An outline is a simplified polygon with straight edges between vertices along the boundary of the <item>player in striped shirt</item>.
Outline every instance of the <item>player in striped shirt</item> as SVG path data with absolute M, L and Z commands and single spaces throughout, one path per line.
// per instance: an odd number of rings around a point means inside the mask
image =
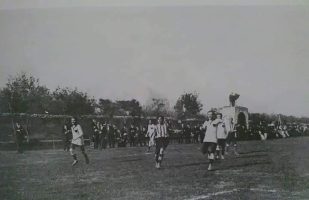
M 161 162 L 162 164 L 164 152 L 169 143 L 168 138 L 167 126 L 165 122 L 164 124 L 164 117 L 162 116 L 161 115 L 158 119 L 158 123 L 155 127 L 155 141 L 156 145 L 155 156 L 156 165 L 155 166 L 158 170 L 161 166 Z

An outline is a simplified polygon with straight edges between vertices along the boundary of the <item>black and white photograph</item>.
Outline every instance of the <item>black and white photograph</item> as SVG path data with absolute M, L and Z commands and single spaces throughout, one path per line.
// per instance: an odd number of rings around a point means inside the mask
M 0 199 L 5 200 L 272 200 L 309 199 L 309 132 L 309 1 L 303 0 L 73 0 L 0 0 Z

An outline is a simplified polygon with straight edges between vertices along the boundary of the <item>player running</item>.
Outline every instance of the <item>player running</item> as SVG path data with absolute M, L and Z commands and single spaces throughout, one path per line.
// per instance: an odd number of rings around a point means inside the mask
M 164 117 L 162 116 L 161 115 L 158 119 L 158 123 L 155 127 L 155 141 L 156 145 L 155 156 L 156 165 L 154 166 L 158 169 L 161 168 L 161 164 L 163 160 L 164 152 L 167 147 L 169 142 L 168 140 L 168 136 L 167 127 L 166 123 L 164 123 Z
M 74 160 L 72 164 L 72 166 L 76 165 L 78 162 L 76 154 L 74 152 L 75 147 L 80 147 L 81 151 L 85 158 L 86 164 L 89 164 L 89 160 L 88 156 L 85 151 L 84 143 L 83 132 L 81 126 L 77 123 L 76 118 L 72 118 L 71 121 L 72 125 L 71 129 L 72 135 L 72 139 L 71 143 L 70 152 Z
M 202 147 L 202 153 L 205 154 L 207 153 L 209 162 L 208 169 L 208 170 L 212 170 L 212 164 L 214 161 L 217 142 L 217 129 L 218 123 L 219 121 L 215 119 L 215 116 L 213 111 L 209 111 L 207 114 L 208 118 L 208 120 L 204 122 L 203 127 L 206 131 L 205 130 L 205 134 Z
M 225 123 L 222 119 L 222 115 L 221 113 L 217 113 L 218 126 L 217 127 L 217 152 L 216 154 L 218 160 L 219 156 L 220 156 L 223 161 L 224 157 L 226 145 L 227 132 Z
M 149 139 L 148 144 L 148 148 L 147 152 L 149 152 L 152 146 L 154 146 L 155 142 L 155 127 L 156 127 L 152 122 L 152 120 L 149 120 L 149 121 L 146 137 Z

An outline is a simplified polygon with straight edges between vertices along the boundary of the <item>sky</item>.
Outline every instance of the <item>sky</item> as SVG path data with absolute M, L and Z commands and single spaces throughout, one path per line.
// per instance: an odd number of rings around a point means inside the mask
M 205 112 L 210 108 L 228 105 L 228 96 L 231 91 L 241 94 L 237 105 L 248 107 L 249 112 L 279 113 L 300 116 L 309 116 L 309 95 L 308 91 L 309 79 L 309 5 L 304 1 L 243 1 L 177 1 L 169 0 L 165 1 L 131 0 L 123 4 L 120 0 L 110 1 L 73 1 L 34 1 L 0 0 L 0 87 L 4 87 L 9 76 L 24 71 L 40 79 L 40 83 L 53 90 L 58 86 L 76 87 L 96 98 L 107 98 L 115 100 L 135 98 L 144 104 L 154 97 L 167 98 L 172 107 L 179 96 L 185 92 L 197 92 Z

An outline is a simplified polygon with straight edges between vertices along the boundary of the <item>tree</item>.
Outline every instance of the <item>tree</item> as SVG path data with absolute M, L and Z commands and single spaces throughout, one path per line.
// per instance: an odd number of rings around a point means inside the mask
M 52 99 L 48 88 L 39 84 L 39 79 L 37 79 L 32 76 L 28 76 L 26 73 L 22 72 L 21 74 L 17 74 L 17 76 L 9 78 L 6 87 L 2 88 L 0 92 L 1 111 L 3 112 L 24 113 L 43 113 L 48 107 Z
M 53 99 L 54 103 L 61 105 L 56 110 L 52 110 L 53 113 L 60 114 L 77 115 L 88 114 L 92 114 L 94 113 L 95 103 L 95 99 L 91 98 L 86 94 L 88 93 L 81 92 L 76 89 L 64 88 L 57 88 L 53 93 Z
M 176 113 L 178 117 L 182 118 L 189 117 L 193 117 L 199 114 L 202 109 L 203 106 L 198 99 L 198 94 L 196 93 L 185 93 L 179 97 L 174 107 Z
M 121 114 L 125 115 L 128 114 L 132 116 L 141 116 L 142 112 L 142 108 L 140 104 L 136 99 L 131 99 L 133 100 L 127 100 L 117 101 L 116 103 L 118 104 Z
M 119 114 L 119 105 L 117 103 L 110 101 L 112 100 L 106 99 L 99 99 L 99 101 L 98 105 L 101 110 L 103 113 L 104 114 L 110 117 L 111 119 L 115 114 Z
M 154 116 L 158 116 L 162 115 L 166 116 L 167 115 L 171 115 L 171 112 L 169 108 L 169 101 L 167 99 L 161 98 L 152 98 L 150 103 L 149 104 L 145 106 L 145 110 L 144 113 L 148 115 Z

